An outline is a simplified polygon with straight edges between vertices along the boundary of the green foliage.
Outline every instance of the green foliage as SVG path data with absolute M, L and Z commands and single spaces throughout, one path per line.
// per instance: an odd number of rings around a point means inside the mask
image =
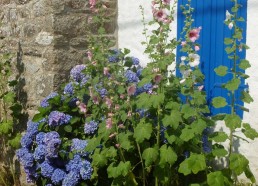
M 227 102 L 225 98 L 223 97 L 215 97 L 214 99 L 213 97 L 212 104 L 215 108 L 219 108 L 224 107 L 227 105 Z
M 178 171 L 183 174 L 186 175 L 188 175 L 192 173 L 196 174 L 201 171 L 206 169 L 206 167 L 205 156 L 201 154 L 191 154 L 190 157 L 185 160 L 180 164 L 179 169 Z

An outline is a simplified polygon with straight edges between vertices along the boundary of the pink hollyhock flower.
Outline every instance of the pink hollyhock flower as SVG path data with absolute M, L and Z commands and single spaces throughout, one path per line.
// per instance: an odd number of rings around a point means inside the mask
M 125 97 L 124 93 L 123 95 L 122 93 L 120 96 L 120 99 L 124 99 Z
M 232 22 L 230 22 L 228 26 L 229 29 L 231 30 L 233 27 L 234 26 Z
M 226 21 L 230 20 L 232 15 L 230 14 L 228 10 L 226 10 L 226 17 L 225 21 Z
M 80 103 L 78 107 L 79 107 L 80 111 L 80 112 L 85 113 L 87 112 L 87 109 L 85 104 L 84 103 Z
M 195 28 L 191 30 L 188 34 L 189 39 L 193 42 L 194 42 L 198 39 L 200 35 L 199 35 L 201 28 L 200 26 L 199 28 Z
M 89 0 L 89 3 L 91 7 L 89 8 L 94 8 L 96 4 L 96 0 Z
M 196 45 L 195 48 L 194 46 L 195 51 L 199 51 L 200 49 L 200 47 Z
M 160 81 L 162 80 L 162 75 L 161 74 L 157 74 L 154 78 L 154 82 L 157 84 L 161 82 Z
M 87 56 L 90 62 L 92 59 L 93 55 L 91 51 L 87 51 Z
M 105 102 L 108 108 L 110 109 L 112 105 L 112 100 L 106 97 L 105 100 Z
M 98 96 L 94 96 L 92 97 L 93 103 L 98 105 L 100 102 L 100 100 Z
M 120 109 L 120 105 L 116 104 L 115 106 L 115 110 L 119 110 Z
M 184 46 L 188 43 L 186 41 L 182 41 L 181 44 L 181 46 Z
M 169 5 L 171 0 L 162 0 L 164 4 L 165 4 Z
M 189 63 L 189 64 L 191 67 L 195 67 L 199 65 L 200 61 L 200 56 L 197 54 L 189 54 L 189 60 L 190 58 Z
M 154 15 L 154 16 L 158 21 L 162 22 L 167 19 L 167 15 L 164 9 L 162 9 L 158 10 L 159 11 L 155 10 Z
M 109 68 L 108 67 L 104 67 L 103 72 L 104 75 L 109 75 Z
M 110 118 L 109 117 L 106 121 L 106 127 L 107 129 L 111 129 L 112 127 L 112 119 Z
M 134 84 L 132 85 L 127 88 L 127 92 L 130 97 L 130 95 L 134 95 L 134 94 L 136 91 L 136 86 Z

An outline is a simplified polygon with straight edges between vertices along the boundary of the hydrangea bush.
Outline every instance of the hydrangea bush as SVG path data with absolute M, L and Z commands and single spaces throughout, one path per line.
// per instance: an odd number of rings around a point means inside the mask
M 86 64 L 76 65 L 70 72 L 70 82 L 65 85 L 61 93 L 52 93 L 43 100 L 37 114 L 29 121 L 27 130 L 21 140 L 22 147 L 17 152 L 17 156 L 25 170 L 28 182 L 35 182 L 39 185 L 61 185 L 65 186 L 88 185 L 180 185 L 202 184 L 214 186 L 221 185 L 231 185 L 237 181 L 236 176 L 244 172 L 251 181 L 256 182 L 245 158 L 229 152 L 219 143 L 232 138 L 224 133 L 213 133 L 211 129 L 215 126 L 215 120 L 209 116 L 209 108 L 206 102 L 206 97 L 203 87 L 204 76 L 199 68 L 200 58 L 197 52 L 202 47 L 197 43 L 202 27 L 193 28 L 191 15 L 193 10 L 189 4 L 182 8 L 186 18 L 186 24 L 182 37 L 177 41 L 169 38 L 170 24 L 173 20 L 176 2 L 172 3 L 168 0 L 154 0 L 152 4 L 154 20 L 148 24 L 157 26 L 151 35 L 147 35 L 146 22 L 144 32 L 146 39 L 146 51 L 151 61 L 146 67 L 142 67 L 138 58 L 131 56 L 128 49 L 118 50 L 109 50 L 110 40 L 105 35 L 103 24 L 106 20 L 106 10 L 109 6 L 104 2 L 90 1 L 92 11 L 97 13 L 93 19 L 100 27 L 98 31 L 99 37 L 93 37 L 89 38 L 91 45 L 87 53 L 88 58 Z M 175 60 L 174 49 L 180 44 L 184 53 L 176 67 L 181 71 L 182 77 L 176 77 L 168 68 Z M 230 160 L 230 166 L 220 169 L 216 169 L 213 163 L 217 157 L 224 157 Z M 252 133 L 252 138 L 257 137 L 257 132 L 250 128 L 248 134 Z M 227 122 L 235 122 L 231 121 L 228 117 Z

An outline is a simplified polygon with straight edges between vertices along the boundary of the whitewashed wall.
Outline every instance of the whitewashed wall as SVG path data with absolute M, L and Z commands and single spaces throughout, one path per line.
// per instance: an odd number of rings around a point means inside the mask
M 126 48 L 130 49 L 132 55 L 139 58 L 142 64 L 145 64 L 149 61 L 147 56 L 143 54 L 144 48 L 140 43 L 145 40 L 144 36 L 141 34 L 143 30 L 143 26 L 141 22 L 142 18 L 141 13 L 139 6 L 142 5 L 144 8 L 145 15 L 145 19 L 148 21 L 152 19 L 151 6 L 151 1 L 141 0 L 118 0 L 119 13 L 118 14 L 118 25 L 119 29 L 118 34 L 118 42 L 119 48 Z M 250 75 L 248 82 L 250 89 L 251 94 L 254 98 L 254 102 L 245 106 L 250 109 L 250 112 L 244 114 L 244 122 L 250 123 L 258 132 L 258 33 L 258 0 L 248 0 L 247 33 L 247 44 L 252 48 L 247 51 L 247 58 L 250 62 L 252 66 L 251 69 L 247 70 L 247 74 Z M 250 166 L 255 176 L 258 184 L 258 139 L 248 142 L 240 141 L 240 146 L 238 150 L 242 153 L 248 158 L 250 162 Z M 172 38 L 176 36 L 176 20 L 171 27 L 175 31 L 171 34 Z

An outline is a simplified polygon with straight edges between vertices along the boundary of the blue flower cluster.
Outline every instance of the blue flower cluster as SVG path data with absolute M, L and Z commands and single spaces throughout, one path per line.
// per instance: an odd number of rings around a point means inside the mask
M 139 79 L 136 73 L 130 70 L 128 70 L 125 72 L 125 76 L 128 82 L 131 83 L 135 83 L 139 82 Z
M 70 119 L 71 121 L 72 116 L 63 113 L 58 111 L 53 111 L 49 114 L 48 121 L 49 126 L 57 126 L 69 123 Z
M 86 81 L 84 80 L 88 78 L 86 76 L 82 71 L 86 69 L 86 65 L 77 65 L 71 69 L 70 73 L 70 77 L 75 81 L 79 83 L 79 82 L 84 81 Z
M 84 128 L 84 132 L 87 134 L 94 134 L 95 132 L 98 128 L 98 123 L 94 121 L 90 121 L 89 123 L 85 123 Z
M 48 100 L 57 96 L 59 95 L 57 94 L 59 93 L 53 92 L 49 94 L 46 98 L 41 101 L 40 106 L 45 108 L 46 107 L 50 106 L 49 105 Z
M 64 88 L 64 94 L 73 95 L 74 91 L 73 83 L 71 82 L 67 84 Z
M 117 49 L 112 50 L 111 53 L 114 54 L 108 57 L 108 61 L 111 63 L 119 62 L 120 58 L 119 59 L 121 52 L 121 51 Z
M 139 65 L 140 62 L 138 58 L 132 57 L 131 58 L 134 66 L 135 65 Z

